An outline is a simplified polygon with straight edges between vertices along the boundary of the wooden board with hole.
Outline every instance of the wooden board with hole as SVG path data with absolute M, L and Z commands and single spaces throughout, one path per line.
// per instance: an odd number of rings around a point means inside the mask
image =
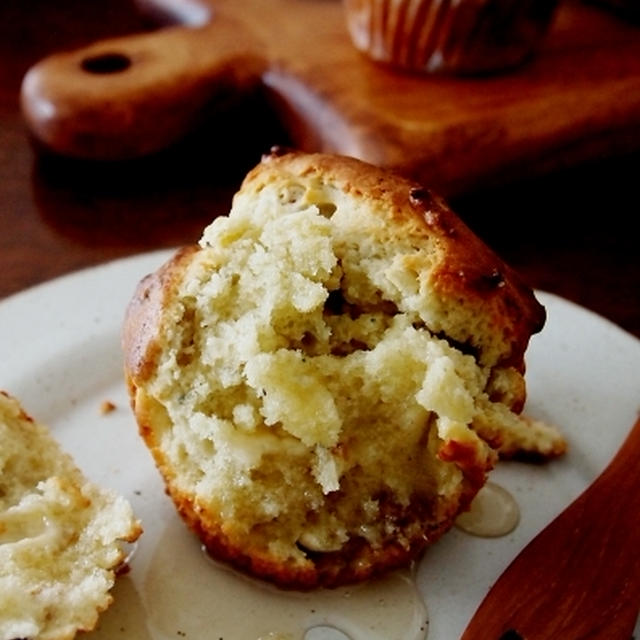
M 308 150 L 334 151 L 356 156 L 419 178 L 448 195 L 605 156 L 640 149 L 640 28 L 602 9 L 575 1 L 562 2 L 542 49 L 534 60 L 514 71 L 488 77 L 463 78 L 404 74 L 372 63 L 351 46 L 340 0 L 270 0 L 265 11 L 265 0 L 140 0 L 143 7 L 181 26 L 159 27 L 157 32 L 100 43 L 40 68 L 22 90 L 27 121 L 43 143 L 63 153 L 117 157 L 149 152 L 175 141 L 205 118 L 216 118 L 216 105 L 259 85 L 298 147 Z M 58 104 L 68 120 L 55 128 L 55 118 L 39 121 L 45 101 L 49 109 Z M 123 66 L 103 73 L 90 66 L 102 64 Z

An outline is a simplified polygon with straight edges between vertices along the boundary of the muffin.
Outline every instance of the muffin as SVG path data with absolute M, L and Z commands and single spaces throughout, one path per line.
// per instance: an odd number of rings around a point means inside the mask
M 521 64 L 536 51 L 554 16 L 558 0 L 344 0 L 347 27 L 355 47 L 375 60 L 408 70 L 436 73 L 473 74 L 502 71 Z
M 79 631 L 88 631 L 95 627 L 100 613 L 112 603 L 110 591 L 125 557 L 123 541 L 134 542 L 142 531 L 128 502 L 122 497 L 87 480 L 68 454 L 63 452 L 47 428 L 28 416 L 15 398 L 0 391 L 0 639 L 69 640 Z
M 484 483 L 501 450 L 506 457 L 526 453 L 549 459 L 565 451 L 562 436 L 553 428 L 520 416 L 525 399 L 524 356 L 530 336 L 542 328 L 546 314 L 530 289 L 455 216 L 445 203 L 420 185 L 357 160 L 333 155 L 273 152 L 246 176 L 227 216 L 218 217 L 205 229 L 198 246 L 182 248 L 165 265 L 142 281 L 128 307 L 123 332 L 125 373 L 136 420 L 180 514 L 214 557 L 248 573 L 286 588 L 332 587 L 355 582 L 409 563 L 446 531 Z
M 610 11 L 624 19 L 630 20 L 636 23 L 640 23 L 640 4 L 635 0 L 583 0 L 585 4 L 597 6 Z

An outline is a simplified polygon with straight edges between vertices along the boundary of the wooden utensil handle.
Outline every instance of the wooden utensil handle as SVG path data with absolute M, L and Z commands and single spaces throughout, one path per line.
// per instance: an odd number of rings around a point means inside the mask
M 640 530 L 638 523 L 640 504 L 640 417 L 615 457 L 590 487 L 529 543 L 494 584 L 464 632 L 461 640 L 546 640 L 550 638 L 566 640 L 627 640 L 631 637 L 637 618 L 640 605 Z
M 24 117 L 36 140 L 53 151 L 75 157 L 99 159 L 119 159 L 138 156 L 162 149 L 180 139 L 201 121 L 205 114 L 211 115 L 212 108 L 253 89 L 259 83 L 266 63 L 261 45 L 245 26 L 224 15 L 216 14 L 214 21 L 200 27 L 175 26 L 150 33 L 105 40 L 76 51 L 54 54 L 32 67 L 24 77 L 21 90 L 21 101 Z

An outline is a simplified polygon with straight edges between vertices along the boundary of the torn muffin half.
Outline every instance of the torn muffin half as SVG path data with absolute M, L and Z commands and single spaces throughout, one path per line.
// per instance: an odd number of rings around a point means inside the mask
M 71 640 L 80 632 L 94 629 L 100 616 L 113 602 L 112 589 L 120 572 L 124 570 L 128 543 L 135 542 L 142 533 L 141 523 L 135 516 L 129 502 L 113 490 L 98 485 L 87 478 L 68 453 L 64 452 L 47 426 L 28 415 L 17 398 L 0 390 L 0 639 Z
M 554 428 L 519 415 L 525 402 L 524 355 L 531 335 L 543 327 L 546 314 L 529 287 L 438 198 L 420 185 L 357 160 L 332 155 L 291 152 L 266 156 L 246 177 L 227 216 L 216 218 L 205 231 L 198 246 L 181 249 L 170 261 L 140 283 L 128 309 L 123 334 L 126 378 L 139 427 L 179 512 L 214 557 L 281 586 L 302 589 L 355 582 L 410 562 L 449 528 L 479 490 L 498 457 L 526 453 L 549 459 L 564 452 L 566 442 Z

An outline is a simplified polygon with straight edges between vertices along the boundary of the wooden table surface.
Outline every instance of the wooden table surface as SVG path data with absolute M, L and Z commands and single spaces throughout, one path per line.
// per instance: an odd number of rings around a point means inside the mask
M 43 155 L 31 143 L 19 109 L 19 86 L 26 69 L 50 53 L 85 45 L 97 39 L 155 28 L 149 17 L 141 15 L 132 0 L 29 0 L 6 0 L 0 6 L 0 298 L 74 270 L 135 253 L 197 241 L 203 227 L 217 215 L 228 212 L 230 200 L 244 174 L 272 144 L 288 144 L 284 129 L 257 95 L 225 117 L 214 119 L 187 141 L 153 158 L 110 164 L 74 161 Z M 640 264 L 636 226 L 640 208 L 638 189 L 640 150 L 624 157 L 608 157 L 519 182 L 462 194 L 451 200 L 452 206 L 486 242 L 522 273 L 532 286 L 558 294 L 598 313 L 640 338 Z

